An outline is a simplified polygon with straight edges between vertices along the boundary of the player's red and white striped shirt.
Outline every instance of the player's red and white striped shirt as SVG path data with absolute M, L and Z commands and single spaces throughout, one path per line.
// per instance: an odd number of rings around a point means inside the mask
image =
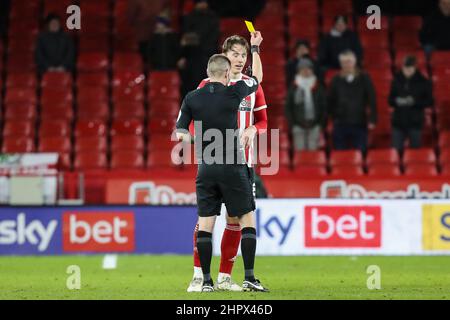
M 259 84 L 257 91 L 243 99 L 240 105 L 238 113 L 238 126 L 240 134 L 247 128 L 253 125 L 257 128 L 258 134 L 266 132 L 267 128 L 267 111 L 266 113 L 267 106 L 263 90 Z M 253 145 L 250 148 L 246 149 L 245 158 L 249 166 L 252 166 L 253 161 Z M 234 85 L 238 81 L 244 79 L 251 79 L 246 75 L 242 74 L 238 79 L 232 79 L 228 85 Z M 207 79 L 202 80 L 197 89 L 201 88 L 210 82 L 208 77 Z

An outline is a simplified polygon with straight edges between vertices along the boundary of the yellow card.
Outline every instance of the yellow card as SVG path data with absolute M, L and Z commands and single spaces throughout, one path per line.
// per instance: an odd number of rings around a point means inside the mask
M 247 28 L 249 31 L 250 32 L 255 32 L 255 29 L 252 23 L 252 22 L 245 20 L 245 25 L 246 23 Z

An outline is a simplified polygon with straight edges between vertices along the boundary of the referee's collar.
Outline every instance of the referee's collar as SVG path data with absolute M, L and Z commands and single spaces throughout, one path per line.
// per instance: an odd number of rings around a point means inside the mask
M 217 87 L 219 88 L 222 87 L 226 87 L 223 83 L 219 82 L 210 82 L 207 84 L 206 85 Z

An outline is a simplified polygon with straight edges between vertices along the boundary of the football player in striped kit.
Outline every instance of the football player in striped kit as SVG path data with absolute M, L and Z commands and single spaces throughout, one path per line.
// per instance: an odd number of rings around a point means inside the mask
M 233 267 L 237 254 L 241 238 L 241 232 L 238 219 L 230 217 L 226 214 L 226 227 L 222 236 L 220 265 L 216 288 L 217 290 L 234 291 L 242 291 L 242 288 L 231 279 L 231 275 Z M 267 130 L 267 107 L 263 90 L 260 84 L 257 91 L 249 95 L 243 99 L 240 105 L 238 113 L 238 123 L 240 134 L 246 139 L 253 141 L 256 135 L 263 133 Z M 243 70 L 246 64 L 248 55 L 250 50 L 259 50 L 259 48 L 250 48 L 248 41 L 245 38 L 238 35 L 234 35 L 227 38 L 224 42 L 222 48 L 222 52 L 231 62 L 231 79 L 229 85 L 233 85 L 238 81 L 242 79 L 250 79 L 250 77 L 244 74 Z M 194 273 L 193 278 L 187 290 L 189 292 L 201 292 L 203 283 L 203 275 L 196 245 L 198 226 L 197 224 L 194 231 Z M 253 189 L 255 194 L 254 174 L 253 163 L 257 162 L 253 158 L 253 142 L 245 151 L 246 160 L 253 177 Z M 201 88 L 210 81 L 207 77 L 200 83 L 198 88 Z

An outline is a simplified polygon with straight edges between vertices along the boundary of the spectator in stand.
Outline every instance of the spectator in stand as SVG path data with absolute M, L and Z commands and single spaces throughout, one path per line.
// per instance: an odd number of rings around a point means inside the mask
M 430 53 L 434 50 L 450 50 L 450 0 L 439 0 L 439 9 L 436 9 L 432 14 L 425 18 L 422 29 L 420 34 L 420 38 L 426 52 Z
M 319 64 L 312 58 L 311 53 L 311 49 L 310 44 L 308 40 L 301 40 L 303 39 L 297 41 L 296 45 L 296 49 L 295 56 L 289 60 L 286 66 L 286 83 L 289 88 L 291 86 L 296 76 L 298 63 L 300 59 L 305 58 L 311 60 L 314 66 L 314 72 L 318 79 L 322 82 L 323 80 L 322 72 L 321 72 Z
M 59 71 L 63 72 L 65 71 L 72 72 L 75 64 L 75 52 L 73 40 L 68 34 L 63 31 L 60 18 L 54 14 L 49 14 L 45 20 L 46 30 L 42 32 L 38 35 L 35 54 L 35 58 L 39 73 L 44 73 L 47 71 Z
M 163 0 L 153 1 L 151 0 L 128 0 L 127 15 L 128 21 L 134 29 L 135 35 L 139 45 L 139 50 L 145 62 L 147 57 L 146 50 L 148 46 L 148 42 L 153 33 L 157 17 L 164 14 L 168 14 L 169 8 L 169 0 Z
M 181 58 L 178 62 L 177 65 L 180 71 L 182 82 L 181 92 L 183 97 L 190 91 L 196 89 L 198 85 L 206 76 L 204 59 L 202 55 L 202 50 L 199 38 L 197 34 L 193 33 L 187 33 L 183 35 L 181 42 Z
M 206 77 L 206 67 L 209 57 L 217 52 L 220 32 L 219 17 L 210 9 L 207 0 L 195 0 L 194 10 L 184 18 L 183 27 L 183 35 L 182 46 L 184 47 L 185 59 L 181 61 L 180 67 L 185 69 L 189 75 L 188 83 L 185 84 L 188 91 L 195 89 L 200 82 Z
M 177 62 L 180 57 L 180 42 L 178 34 L 173 31 L 170 26 L 170 21 L 166 17 L 160 16 L 157 20 L 154 33 L 150 39 L 147 50 L 147 55 L 150 65 L 153 70 L 172 70 L 177 68 Z
M 303 58 L 298 61 L 297 72 L 294 82 L 288 92 L 285 108 L 286 115 L 293 137 L 295 150 L 317 150 L 319 147 L 320 133 L 326 122 L 326 94 L 325 90 L 314 74 L 314 66 L 312 61 L 306 58 Z
M 402 69 L 395 77 L 392 82 L 389 98 L 389 103 L 392 107 L 394 111 L 392 117 L 393 137 L 392 144 L 399 152 L 403 151 L 405 140 L 409 138 L 409 146 L 412 148 L 421 148 L 422 129 L 424 124 L 424 109 L 433 104 L 432 89 L 431 82 L 423 76 L 417 68 L 416 56 L 406 56 L 403 62 Z
M 357 58 L 358 63 L 362 61 L 362 55 L 363 51 L 358 37 L 356 33 L 348 29 L 348 21 L 346 16 L 335 16 L 334 25 L 330 32 L 322 38 L 319 44 L 318 59 L 321 66 L 327 69 L 340 69 L 339 55 L 346 50 L 350 50 L 354 52 Z
M 328 113 L 333 120 L 333 142 L 335 150 L 342 150 L 356 148 L 365 153 L 367 149 L 368 129 L 373 130 L 377 121 L 376 94 L 370 76 L 362 71 L 358 68 L 355 54 L 351 51 L 345 51 L 339 55 L 341 67 L 341 71 L 332 79 L 329 90 L 328 105 Z M 367 106 L 369 106 L 369 116 L 367 110 Z M 351 141 L 351 144 L 346 143 Z

